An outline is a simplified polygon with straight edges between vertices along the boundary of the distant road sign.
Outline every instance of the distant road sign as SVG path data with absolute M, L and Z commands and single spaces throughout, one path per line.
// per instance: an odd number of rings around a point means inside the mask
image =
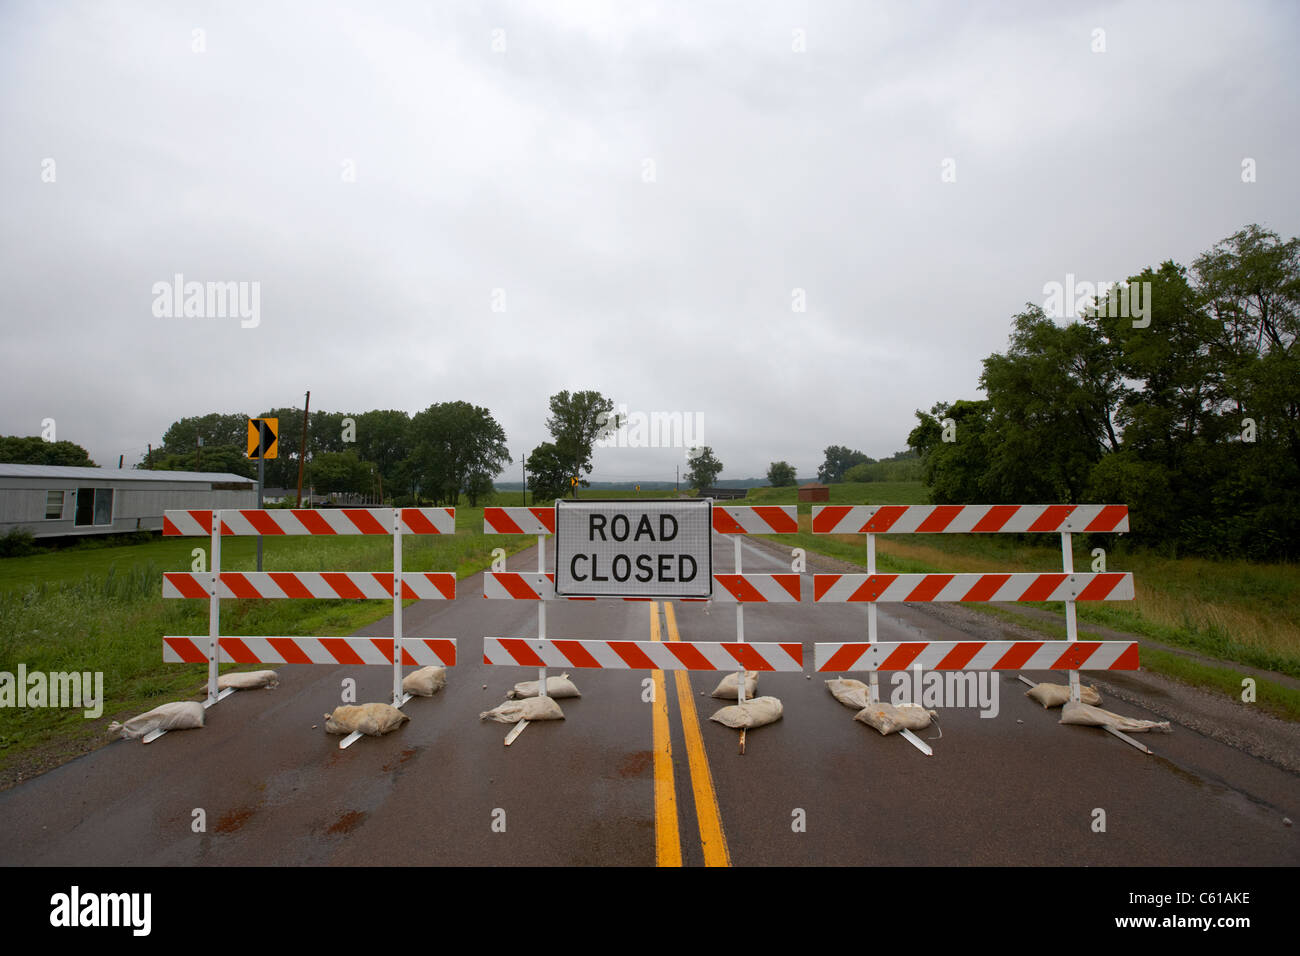
M 709 598 L 712 590 L 711 502 L 708 498 L 645 503 L 635 500 L 575 501 L 557 500 L 555 514 L 556 568 L 555 581 L 557 596 L 586 596 L 685 598 Z
M 251 459 L 273 459 L 278 457 L 278 418 L 249 418 L 248 423 L 248 446 L 247 457 Z

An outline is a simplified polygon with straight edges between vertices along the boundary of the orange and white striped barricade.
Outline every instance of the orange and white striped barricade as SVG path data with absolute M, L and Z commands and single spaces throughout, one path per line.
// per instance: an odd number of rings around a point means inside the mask
M 777 579 L 767 586 L 767 592 L 781 599 L 777 589 L 790 591 L 793 601 L 799 601 L 802 595 L 801 578 L 796 574 L 770 575 L 745 575 L 742 570 L 742 536 L 750 533 L 769 534 L 797 533 L 798 529 L 797 505 L 779 506 L 746 506 L 714 505 L 712 523 L 714 534 L 733 535 L 734 575 L 734 589 L 723 584 L 724 591 L 736 599 L 736 629 L 738 642 L 744 643 L 744 605 L 754 598 L 742 599 L 739 594 L 751 595 L 764 586 L 759 577 Z M 738 703 L 745 702 L 745 682 L 743 678 L 738 681 Z M 787 582 L 792 578 L 793 592 Z
M 930 665 L 932 669 L 1032 669 L 1049 660 L 1048 669 L 1068 670 L 1072 701 L 1080 700 L 1079 669 L 1138 669 L 1137 643 L 1103 642 L 1106 652 L 1098 654 L 1097 642 L 1078 642 L 1075 601 L 1133 600 L 1133 576 L 1126 572 L 1074 573 L 1071 539 L 1072 532 L 1124 532 L 1129 529 L 1127 505 L 831 505 L 812 508 L 813 534 L 866 534 L 867 574 L 814 574 L 814 602 L 866 602 L 868 615 L 868 642 L 816 644 L 815 663 L 818 671 L 868 670 L 871 700 L 879 702 L 878 671 Z M 876 604 L 883 602 L 927 602 L 1054 601 L 1064 601 L 1069 649 L 1057 654 L 1035 642 L 921 642 L 881 643 L 877 640 Z M 1060 533 L 1063 573 L 949 574 L 877 574 L 875 535 L 881 533 Z M 929 755 L 931 748 L 905 730 L 908 739 Z
M 456 639 L 408 639 L 403 636 L 402 600 L 455 599 L 455 572 L 403 572 L 402 541 L 405 534 L 454 534 L 455 508 L 264 509 L 170 510 L 164 514 L 164 535 L 208 535 L 211 541 L 211 565 L 205 572 L 164 572 L 163 598 L 207 598 L 209 602 L 209 633 L 205 636 L 164 636 L 163 661 L 183 663 L 208 662 L 208 693 L 204 706 L 208 708 L 234 691 L 217 692 L 219 663 L 308 663 L 389 665 L 393 671 L 392 705 L 400 707 L 410 699 L 401 688 L 403 665 L 456 665 Z M 224 598 L 299 599 L 319 598 L 380 599 L 393 601 L 393 637 L 324 637 L 223 636 L 220 632 L 220 600 Z M 393 570 L 389 572 L 238 572 L 221 570 L 221 541 L 224 536 L 389 535 L 393 541 Z M 339 747 L 350 746 L 361 734 L 345 736 Z
M 712 597 L 675 597 L 671 599 L 694 602 L 718 601 L 737 604 L 737 640 L 733 642 L 651 642 L 552 640 L 546 636 L 546 602 L 559 599 L 582 601 L 604 600 L 653 601 L 654 596 L 638 595 L 577 596 L 557 594 L 554 574 L 545 569 L 545 538 L 556 533 L 555 508 L 498 507 L 484 509 L 484 533 L 530 533 L 538 535 L 538 570 L 534 572 L 488 571 L 484 577 L 484 599 L 529 600 L 538 602 L 538 635 L 536 639 L 489 637 L 484 638 L 484 664 L 539 667 L 539 692 L 544 693 L 547 667 L 619 669 L 733 670 L 799 671 L 802 667 L 802 643 L 745 644 L 743 633 L 743 606 L 747 603 L 798 603 L 802 598 L 802 577 L 798 574 L 747 574 L 740 571 L 740 541 L 736 541 L 736 574 L 712 574 Z M 712 505 L 709 522 L 710 534 L 789 533 L 799 530 L 795 506 L 763 507 Z M 744 686 L 741 680 L 739 701 L 744 701 Z

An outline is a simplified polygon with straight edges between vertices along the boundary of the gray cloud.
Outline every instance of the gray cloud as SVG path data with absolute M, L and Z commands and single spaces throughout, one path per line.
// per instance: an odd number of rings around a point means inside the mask
M 827 444 L 848 444 L 880 457 L 903 447 L 914 409 L 976 393 L 981 358 L 1005 346 L 1010 319 L 1050 281 L 1115 279 L 1170 257 L 1184 262 L 1250 221 L 1297 234 L 1296 11 L 1290 4 L 997 5 L 913 4 L 612 5 L 62 4 L 26 2 L 0 9 L 0 201 L 0 278 L 7 293 L 0 432 L 35 435 L 47 416 L 102 464 L 136 460 L 175 418 L 217 410 L 251 412 L 302 400 L 327 410 L 409 409 L 461 398 L 493 409 L 515 455 L 545 439 L 546 399 L 558 389 L 596 388 L 632 409 L 698 412 L 728 478 L 759 475 L 779 457 L 812 475 Z M 179 272 L 189 280 L 259 282 L 262 312 L 256 329 L 231 318 L 155 318 L 151 287 Z M 602 449 L 594 478 L 671 478 L 681 450 Z M 1240 162 L 1257 160 L 1258 183 L 1241 183 Z M 957 182 L 940 181 L 943 159 L 956 160 Z M 56 182 L 41 182 L 43 159 L 56 160 Z M 1105 29 L 1106 53 L 1092 53 L 1093 29 Z M 793 289 L 805 290 L 807 311 L 791 311 Z M 506 311 L 493 312 L 493 290 L 504 290 Z

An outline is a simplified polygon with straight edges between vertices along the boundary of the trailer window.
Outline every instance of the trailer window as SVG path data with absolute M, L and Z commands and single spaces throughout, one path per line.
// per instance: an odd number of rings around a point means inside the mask
M 112 524 L 113 489 L 78 488 L 76 493 L 75 526 L 108 525 Z
M 59 491 L 47 491 L 47 499 L 45 513 L 45 519 L 62 519 L 64 503 L 64 491 Z
M 94 517 L 94 525 L 108 525 L 112 524 L 113 490 L 100 488 L 95 490 Z

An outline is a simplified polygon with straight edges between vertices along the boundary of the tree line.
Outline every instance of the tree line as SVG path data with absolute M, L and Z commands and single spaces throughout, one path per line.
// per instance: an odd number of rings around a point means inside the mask
M 1009 348 L 985 358 L 979 384 L 986 398 L 940 401 L 919 419 L 907 442 L 921 454 L 924 477 L 935 503 L 1125 503 L 1135 539 L 1169 552 L 1291 561 L 1300 556 L 1300 358 L 1296 343 L 1300 314 L 1300 238 L 1288 240 L 1253 224 L 1216 244 L 1186 267 L 1170 260 L 1128 278 L 1127 289 L 1150 287 L 1142 317 L 1115 306 L 1115 295 L 1096 296 L 1081 318 L 1061 325 L 1034 303 L 1013 318 Z
M 507 448 L 506 432 L 487 409 L 464 401 L 438 402 L 413 415 L 401 410 L 377 410 L 355 413 L 315 411 L 307 416 L 304 491 L 309 484 L 318 492 L 368 494 L 400 504 L 457 505 L 463 495 L 472 508 L 492 492 L 494 479 L 514 460 Z M 550 397 L 547 425 L 553 439 L 535 448 L 524 463 L 535 501 L 576 493 L 576 488 L 588 485 L 594 441 L 610 423 L 608 416 L 615 403 L 595 391 L 565 391 Z M 256 478 L 257 462 L 246 457 L 248 418 L 244 413 L 214 413 L 177 420 L 165 433 L 160 448 L 136 467 L 170 470 L 223 471 Z M 303 409 L 280 406 L 251 417 L 278 419 L 278 455 L 264 462 L 266 486 L 296 489 L 303 436 Z

